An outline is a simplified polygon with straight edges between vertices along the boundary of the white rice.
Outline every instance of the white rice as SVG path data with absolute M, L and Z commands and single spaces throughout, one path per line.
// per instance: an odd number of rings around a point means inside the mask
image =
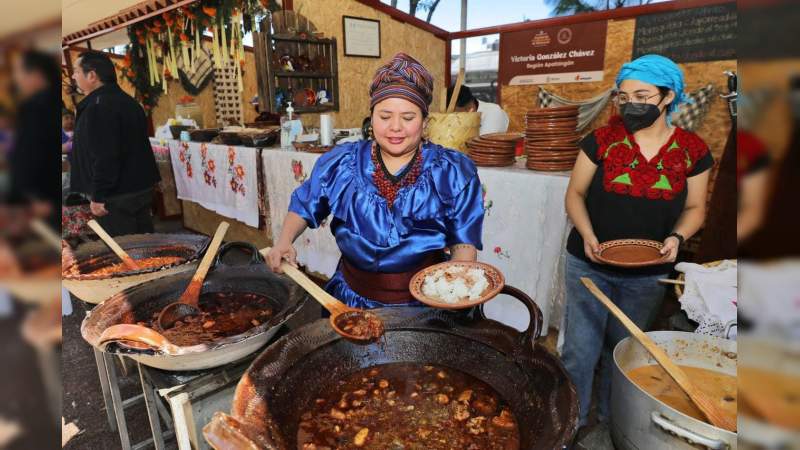
M 445 269 L 440 269 L 425 277 L 422 288 L 423 294 L 427 297 L 442 301 L 449 304 L 454 304 L 461 301 L 478 299 L 489 286 L 484 270 L 478 268 L 468 269 L 456 266 L 451 266 Z M 448 280 L 446 275 L 450 276 L 451 280 Z

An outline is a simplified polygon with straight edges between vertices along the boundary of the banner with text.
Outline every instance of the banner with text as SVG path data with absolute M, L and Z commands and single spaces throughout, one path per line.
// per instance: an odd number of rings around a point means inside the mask
M 502 84 L 511 85 L 566 83 L 598 81 L 603 79 L 603 74 L 607 27 L 607 21 L 598 21 L 589 23 L 550 27 L 502 33 L 500 39 L 500 52 L 499 79 Z

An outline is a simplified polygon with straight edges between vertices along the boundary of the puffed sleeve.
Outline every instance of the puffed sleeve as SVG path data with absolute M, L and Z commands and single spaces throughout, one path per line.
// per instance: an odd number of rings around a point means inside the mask
M 453 200 L 452 207 L 448 218 L 447 246 L 458 244 L 470 244 L 482 251 L 482 233 L 484 214 L 482 186 L 478 174 L 474 173 L 464 188 Z
M 318 159 L 309 178 L 304 182 L 293 192 L 288 210 L 299 215 L 306 221 L 309 228 L 316 228 L 331 212 L 329 195 L 330 189 L 335 183 L 342 182 L 344 178 L 350 178 L 354 176 L 352 167 L 342 161 L 352 157 L 352 149 L 348 146 L 341 146 L 330 151 Z M 302 172 L 302 166 L 293 168 L 293 170 Z M 298 161 L 292 164 L 300 164 Z

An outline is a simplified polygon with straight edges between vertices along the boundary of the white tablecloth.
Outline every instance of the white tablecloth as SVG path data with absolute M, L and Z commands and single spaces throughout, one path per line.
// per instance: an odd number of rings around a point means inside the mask
M 192 142 L 184 142 L 173 140 L 167 140 L 174 175 L 178 198 L 194 202 L 221 215 L 238 220 L 249 226 L 258 228 L 259 223 L 259 207 L 257 165 L 258 149 Z M 151 139 L 151 145 L 159 146 L 164 144 L 156 139 Z
M 563 314 L 564 292 L 564 277 L 563 270 L 566 240 L 569 228 L 564 205 L 564 199 L 568 182 L 568 173 L 548 173 L 528 171 L 524 167 L 492 168 L 479 167 L 479 175 L 484 188 L 486 213 L 483 231 L 484 250 L 479 252 L 478 259 L 497 267 L 503 272 L 507 284 L 519 288 L 533 298 L 542 311 L 545 330 L 551 325 L 559 325 Z M 265 184 L 269 202 L 273 236 L 277 239 L 287 212 L 291 194 L 310 174 L 319 155 L 301 152 L 265 149 L 262 153 Z M 306 230 L 295 242 L 299 261 L 312 271 L 331 276 L 335 271 L 340 255 L 334 239 L 327 226 L 314 230 Z M 502 295 L 486 304 L 487 316 L 523 330 L 528 325 L 528 316 L 523 304 Z

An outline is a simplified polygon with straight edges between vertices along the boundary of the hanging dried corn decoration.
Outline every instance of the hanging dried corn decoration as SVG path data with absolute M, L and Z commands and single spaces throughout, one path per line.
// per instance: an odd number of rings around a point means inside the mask
M 145 53 L 147 64 L 149 80 L 151 86 L 155 85 L 154 69 L 153 65 L 152 56 L 152 45 L 151 40 L 149 34 L 148 34 L 145 40 Z
M 193 73 L 194 69 L 189 53 L 189 38 L 183 31 L 180 35 L 180 41 L 182 57 L 183 64 L 184 70 Z
M 230 59 L 228 52 L 227 35 L 226 37 L 225 24 L 221 17 L 219 21 L 220 26 L 221 40 L 221 47 L 222 61 L 223 65 L 227 65 L 227 64 Z
M 238 10 L 234 10 L 231 16 L 231 54 L 235 67 L 237 82 L 237 87 L 239 92 L 243 92 L 243 85 L 241 65 L 243 58 L 243 49 L 241 21 L 242 17 Z
M 157 52 L 161 54 L 156 56 L 161 56 L 162 63 L 161 78 L 162 86 L 162 90 L 164 94 L 168 94 L 168 90 L 167 75 L 169 68 L 168 54 L 164 50 L 162 45 L 157 45 Z
M 196 19 L 193 24 L 195 38 L 195 42 L 194 53 L 192 59 L 193 68 L 192 66 L 193 73 L 195 69 L 194 66 L 194 62 L 197 58 L 200 53 L 201 49 L 200 42 L 200 36 L 203 32 Z
M 219 27 L 216 23 L 212 30 L 213 34 L 212 45 L 212 50 L 214 59 L 215 67 L 220 69 L 222 66 L 222 62 L 220 53 L 218 33 L 219 33 Z

